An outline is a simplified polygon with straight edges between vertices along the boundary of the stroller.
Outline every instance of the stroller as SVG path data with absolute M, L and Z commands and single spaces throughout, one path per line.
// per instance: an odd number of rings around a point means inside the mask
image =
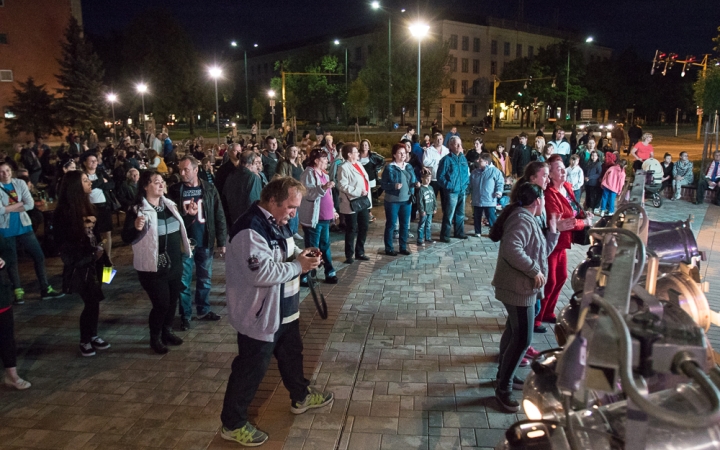
M 654 207 L 659 208 L 662 206 L 663 201 L 661 193 L 662 189 L 662 183 L 656 183 L 654 177 L 654 170 L 649 170 L 645 172 L 645 186 L 644 184 L 645 199 L 649 199 Z

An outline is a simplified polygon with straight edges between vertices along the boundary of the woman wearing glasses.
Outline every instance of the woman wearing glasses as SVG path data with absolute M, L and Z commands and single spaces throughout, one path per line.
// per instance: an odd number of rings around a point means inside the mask
M 150 346 L 157 354 L 164 354 L 168 352 L 166 345 L 181 345 L 184 341 L 173 333 L 172 327 L 182 286 L 182 255 L 191 256 L 191 247 L 182 219 L 175 203 L 164 196 L 165 184 L 161 175 L 153 171 L 146 171 L 140 176 L 135 204 L 128 209 L 122 233 L 122 240 L 133 247 L 133 264 L 138 273 L 140 283 L 147 293 L 152 303 L 152 309 L 149 316 Z M 194 208 L 197 215 L 197 204 L 189 208 Z
M 63 275 L 63 292 L 67 294 L 74 293 L 79 294 L 85 306 L 80 316 L 80 351 L 83 356 L 94 356 L 96 351 L 108 349 L 111 345 L 98 336 L 99 304 L 104 299 L 101 282 L 102 267 L 109 263 L 104 250 L 104 242 L 99 242 L 99 234 L 95 228 L 97 220 L 96 208 L 90 201 L 89 195 L 92 190 L 92 183 L 84 172 L 72 170 L 65 173 L 60 187 L 57 207 L 54 213 L 54 237 L 59 246 L 62 260 L 64 264 Z

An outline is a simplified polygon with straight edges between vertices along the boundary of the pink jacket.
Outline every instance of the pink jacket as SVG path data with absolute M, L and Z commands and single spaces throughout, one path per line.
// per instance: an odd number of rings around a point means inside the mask
M 614 165 L 608 169 L 602 180 L 602 187 L 609 189 L 617 194 L 621 192 L 624 186 L 625 180 L 625 170 L 619 165 Z

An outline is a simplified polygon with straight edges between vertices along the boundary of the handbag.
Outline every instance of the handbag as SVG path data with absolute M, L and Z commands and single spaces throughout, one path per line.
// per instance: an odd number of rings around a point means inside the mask
M 572 230 L 572 243 L 579 245 L 590 245 L 590 237 L 589 232 L 590 226 L 586 226 L 581 230 Z M 577 218 L 584 219 L 588 217 L 575 199 L 573 202 L 577 208 L 578 211 Z
M 370 200 L 368 196 L 362 196 L 355 199 L 349 200 L 351 210 L 354 212 L 362 211 L 370 208 L 371 204 Z
M 117 198 L 116 194 L 111 190 L 104 191 L 106 198 L 106 203 L 110 210 L 114 212 L 121 210 L 122 208 L 121 204 Z

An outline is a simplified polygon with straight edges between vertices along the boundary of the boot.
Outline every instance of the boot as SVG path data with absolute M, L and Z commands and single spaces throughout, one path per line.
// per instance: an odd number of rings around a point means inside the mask
M 160 354 L 164 354 L 168 353 L 168 349 L 163 343 L 159 335 L 151 335 L 150 340 L 150 345 L 153 350 L 157 353 Z
M 178 346 L 183 344 L 183 339 L 174 334 L 170 327 L 163 328 L 161 340 L 163 344 L 168 345 Z

